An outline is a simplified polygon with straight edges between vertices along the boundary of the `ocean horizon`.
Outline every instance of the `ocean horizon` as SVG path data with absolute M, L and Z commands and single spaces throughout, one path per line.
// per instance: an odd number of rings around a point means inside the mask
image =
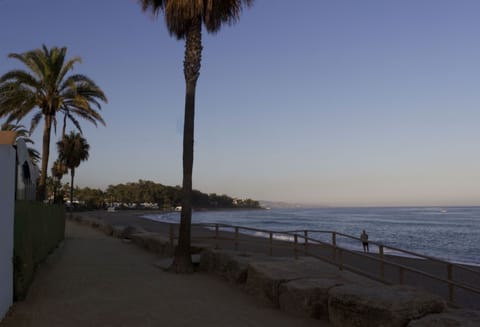
M 333 231 L 359 237 L 363 229 L 367 231 L 370 241 L 428 256 L 463 264 L 480 265 L 480 252 L 478 248 L 480 229 L 480 206 L 452 207 L 420 207 L 327 207 L 305 208 L 273 208 L 269 210 L 233 210 L 193 211 L 192 223 L 225 224 L 274 231 L 310 230 Z M 181 213 L 146 214 L 142 217 L 160 222 L 179 223 Z M 340 236 L 336 238 L 338 245 L 354 250 L 361 250 L 361 242 Z M 309 237 L 327 242 L 331 241 L 331 233 L 310 233 Z M 372 253 L 378 253 L 378 247 L 373 245 L 369 248 Z M 399 255 L 404 256 L 404 254 L 386 250 L 386 254 Z M 252 232 L 251 234 L 262 237 L 268 236 L 260 232 Z M 277 238 L 289 238 L 278 234 Z

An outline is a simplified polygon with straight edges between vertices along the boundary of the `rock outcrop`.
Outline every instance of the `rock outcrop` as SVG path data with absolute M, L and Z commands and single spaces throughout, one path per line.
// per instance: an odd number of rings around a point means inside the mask
M 421 318 L 432 313 L 441 313 L 446 309 L 446 305 L 443 299 L 435 295 L 411 287 L 401 286 L 393 286 L 367 287 L 363 285 L 342 285 L 344 286 L 335 287 L 330 290 L 328 303 L 329 319 L 333 326 L 341 326 L 364 327 L 376 326 L 381 327 L 401 327 L 405 326 L 412 320 Z
M 480 326 L 480 312 L 473 310 L 451 310 L 446 312 L 438 314 L 432 314 L 424 317 L 420 319 L 411 321 L 408 325 L 408 327 L 475 327 Z
M 328 293 L 331 288 L 337 286 L 342 285 L 342 283 L 339 279 L 331 277 L 332 278 L 318 278 L 300 279 L 287 282 L 280 285 L 279 292 L 279 306 L 281 310 L 290 313 L 300 316 L 306 316 L 311 318 L 328 320 Z
M 320 264 L 319 260 L 308 257 L 302 257 L 297 260 L 289 258 L 270 258 L 267 260 L 249 262 L 248 268 L 246 286 L 246 290 L 251 294 L 255 295 L 260 298 L 268 301 L 279 307 L 280 286 L 285 283 L 295 280 L 314 278 L 321 276 L 326 278 L 337 276 L 333 272 L 323 271 Z
M 243 284 L 246 282 L 248 267 L 248 263 L 252 260 L 253 254 L 230 251 L 209 250 L 202 252 L 200 262 L 200 270 L 216 274 L 231 282 L 238 284 Z

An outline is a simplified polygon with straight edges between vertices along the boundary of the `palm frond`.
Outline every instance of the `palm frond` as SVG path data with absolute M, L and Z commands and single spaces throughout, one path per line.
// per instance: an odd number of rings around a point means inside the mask
M 40 152 L 35 149 L 30 147 L 26 150 L 28 150 L 29 156 L 32 162 L 32 163 L 37 164 L 40 160 Z
M 214 33 L 218 32 L 222 25 L 226 24 L 230 25 L 237 22 L 243 9 L 252 5 L 255 0 L 141 0 L 140 2 L 143 11 L 149 11 L 156 15 L 163 12 L 168 31 L 178 39 L 184 39 L 189 28 L 194 21 L 198 20 L 202 21 L 206 29 L 210 33 Z
M 30 134 L 32 134 L 35 129 L 36 128 L 43 117 L 43 113 L 41 112 L 37 112 L 32 118 L 30 126 Z

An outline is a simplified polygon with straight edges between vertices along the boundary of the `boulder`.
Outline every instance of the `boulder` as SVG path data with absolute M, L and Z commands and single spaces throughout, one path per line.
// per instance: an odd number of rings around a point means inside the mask
M 302 257 L 298 259 L 272 257 L 259 261 L 253 261 L 248 264 L 246 287 L 247 292 L 269 302 L 278 307 L 279 303 L 280 285 L 293 280 L 309 278 L 328 277 L 336 277 L 329 272 L 322 271 L 319 260 L 307 257 Z
M 113 229 L 111 225 L 107 223 L 103 222 L 99 225 L 99 227 L 98 228 L 107 235 L 110 236 L 113 234 Z
M 307 279 L 300 279 L 287 282 L 280 285 L 279 292 L 279 306 L 281 310 L 295 315 L 318 319 L 323 319 L 328 320 L 328 291 L 333 287 L 342 285 L 342 282 L 337 278 L 311 278 Z
M 126 226 L 120 225 L 112 225 L 112 235 L 115 237 L 119 238 L 123 238 L 123 233 Z
M 444 311 L 446 307 L 444 300 L 440 297 L 415 288 L 404 286 L 384 286 L 370 287 L 362 285 L 350 284 L 331 288 L 329 292 L 328 309 L 329 315 L 329 319 L 333 326 L 341 326 L 364 327 L 377 326 L 400 327 L 406 326 L 411 320 L 418 319 L 432 313 L 440 313 Z
M 252 259 L 252 254 L 243 253 L 231 251 L 208 249 L 201 253 L 199 269 L 203 271 L 214 273 L 233 283 L 240 284 L 245 284 L 247 277 L 248 264 Z
M 117 225 L 112 225 L 112 233 L 113 237 L 130 239 L 133 234 L 145 232 L 143 230 L 134 226 L 128 225 L 129 226 Z
M 149 251 L 162 255 L 172 254 L 170 252 L 170 246 L 168 238 L 163 237 L 157 233 L 145 232 L 138 233 L 132 233 L 129 238 L 136 244 L 144 248 Z
M 122 238 L 130 239 L 132 234 L 138 233 L 142 231 L 135 227 L 130 225 L 129 225 L 125 227 L 122 234 Z
M 428 315 L 420 319 L 411 321 L 408 325 L 408 327 L 475 327 L 480 326 L 480 311 L 470 310 L 451 310 L 446 312 L 438 314 L 434 314 Z
M 191 253 L 192 255 L 196 254 L 200 254 L 204 251 L 215 248 L 213 247 L 215 246 L 211 244 L 199 243 L 192 243 L 191 246 Z
M 91 226 L 91 227 L 98 228 L 102 225 L 104 224 L 103 221 L 100 220 L 95 218 L 88 218 L 90 219 L 86 220 L 87 224 Z

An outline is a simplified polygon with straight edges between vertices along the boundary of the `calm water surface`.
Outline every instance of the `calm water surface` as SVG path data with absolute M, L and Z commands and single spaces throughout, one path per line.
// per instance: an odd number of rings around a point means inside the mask
M 458 262 L 480 265 L 480 207 L 420 207 L 410 208 L 403 207 L 399 208 L 307 208 L 240 211 L 217 211 L 193 212 L 193 223 L 221 223 L 240 226 L 245 226 L 274 231 L 301 230 L 317 230 L 336 231 L 358 237 L 364 228 L 369 235 L 370 240 L 384 244 L 431 256 Z M 179 212 L 160 215 L 149 215 L 145 218 L 167 222 L 179 222 Z M 353 249 L 360 249 L 360 243 L 346 238 L 338 238 L 338 244 Z M 330 234 L 313 234 L 314 238 L 330 241 Z M 376 251 L 376 247 L 372 247 L 370 251 Z

